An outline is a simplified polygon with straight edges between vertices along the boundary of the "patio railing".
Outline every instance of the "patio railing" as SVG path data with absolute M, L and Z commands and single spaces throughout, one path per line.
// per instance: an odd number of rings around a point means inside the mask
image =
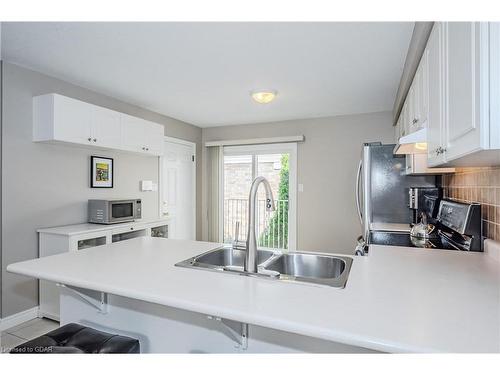
M 257 229 L 257 238 L 260 247 L 282 249 L 288 249 L 288 200 L 275 200 L 276 211 L 268 212 L 265 209 L 266 200 L 258 200 L 256 221 Z M 248 225 L 248 199 L 224 199 L 224 242 L 229 243 L 233 241 L 237 222 L 239 222 L 239 241 L 246 241 Z

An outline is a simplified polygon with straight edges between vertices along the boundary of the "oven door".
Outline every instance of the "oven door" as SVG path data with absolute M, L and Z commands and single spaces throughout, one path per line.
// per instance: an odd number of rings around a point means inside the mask
M 129 221 L 133 221 L 135 217 L 135 211 L 136 209 L 135 204 L 135 200 L 125 200 L 123 201 L 113 201 L 109 202 L 108 222 L 112 223 L 116 223 Z

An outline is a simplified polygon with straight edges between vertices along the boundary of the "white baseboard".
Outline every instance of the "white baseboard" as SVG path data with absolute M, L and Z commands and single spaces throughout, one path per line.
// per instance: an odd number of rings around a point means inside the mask
M 4 318 L 0 319 L 0 331 L 4 331 L 18 325 L 30 320 L 34 319 L 38 317 L 38 313 L 39 307 L 37 306 L 30 309 L 8 316 Z

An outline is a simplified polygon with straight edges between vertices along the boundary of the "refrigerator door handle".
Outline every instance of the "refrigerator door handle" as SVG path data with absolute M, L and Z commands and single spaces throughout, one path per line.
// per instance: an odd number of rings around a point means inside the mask
M 356 204 L 358 216 L 360 221 L 361 225 L 363 225 L 363 220 L 361 208 L 361 195 L 360 186 L 361 178 L 362 166 L 363 162 L 361 159 L 358 166 L 356 181 Z

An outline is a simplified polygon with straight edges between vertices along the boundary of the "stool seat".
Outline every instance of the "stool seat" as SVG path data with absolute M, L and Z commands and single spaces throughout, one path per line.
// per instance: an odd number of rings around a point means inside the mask
M 101 331 L 75 323 L 70 323 L 34 339 L 20 345 L 12 349 L 9 353 L 16 354 L 32 353 L 34 354 L 49 353 L 140 353 L 140 344 L 138 340 L 130 337 L 112 334 Z

